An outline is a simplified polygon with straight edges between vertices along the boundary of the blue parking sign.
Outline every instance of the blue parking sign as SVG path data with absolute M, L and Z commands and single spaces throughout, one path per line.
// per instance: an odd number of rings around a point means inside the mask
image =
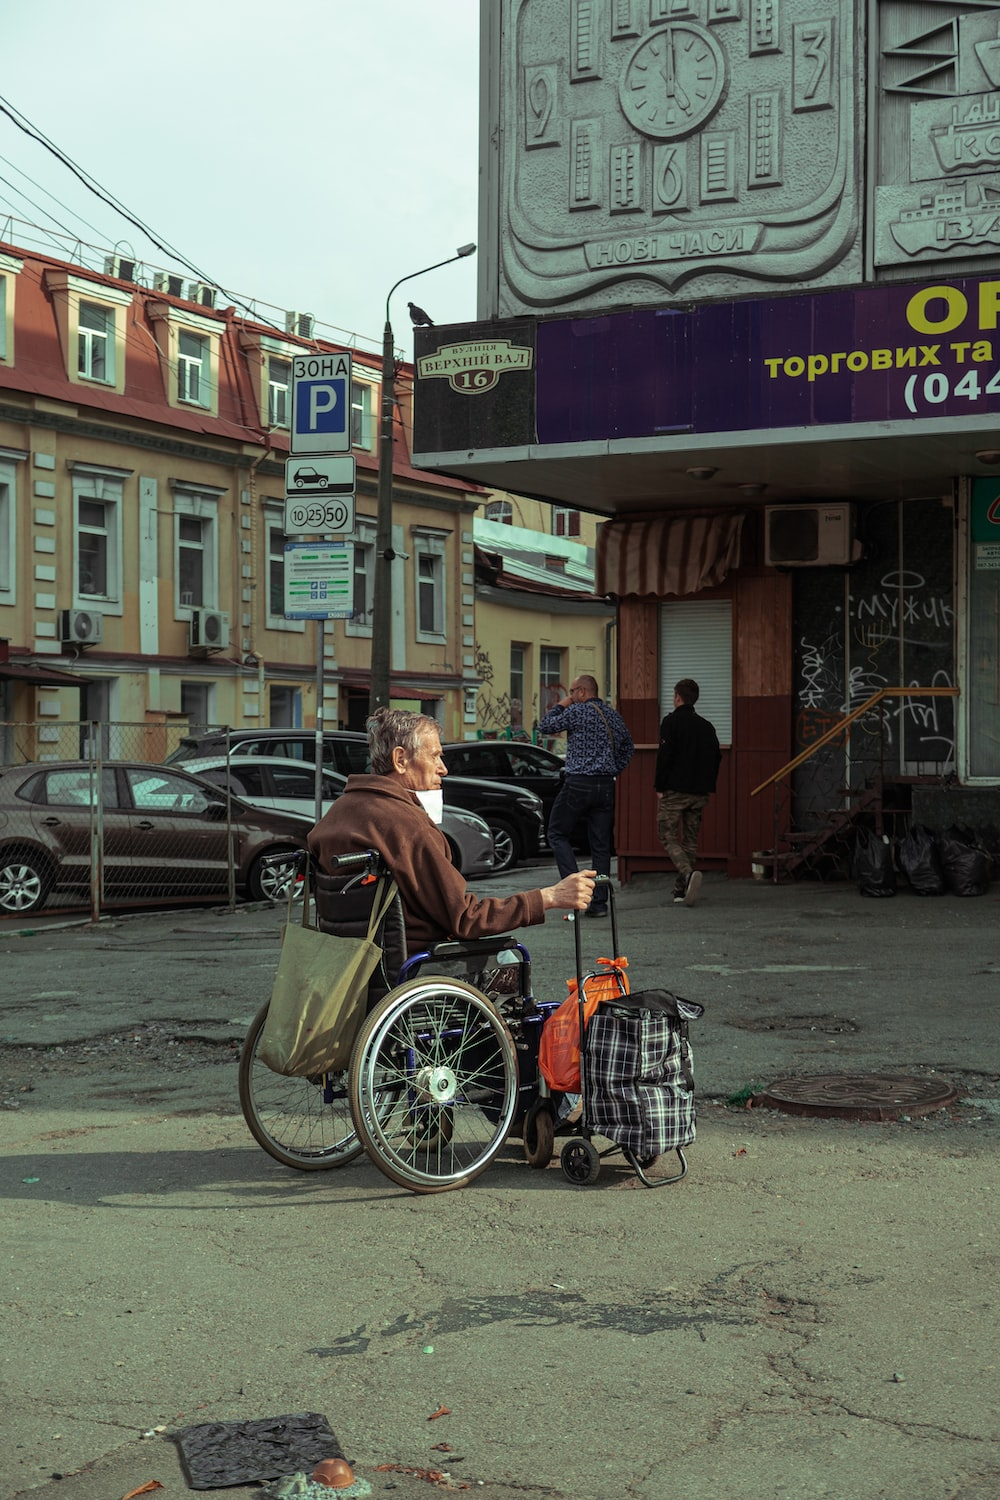
M 349 353 L 328 354 L 318 353 L 294 357 L 292 364 L 292 403 L 291 450 L 292 454 L 349 452 L 351 447 L 350 405 L 352 362 Z

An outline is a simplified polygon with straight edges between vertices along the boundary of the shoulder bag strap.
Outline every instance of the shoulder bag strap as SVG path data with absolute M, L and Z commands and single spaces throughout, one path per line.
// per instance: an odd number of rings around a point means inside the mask
M 617 765 L 618 751 L 616 740 L 608 720 L 598 701 L 594 700 L 595 706 L 601 718 L 607 733 L 611 746 L 614 759 Z
M 368 940 L 373 940 L 378 929 L 397 895 L 397 886 L 394 879 L 383 877 L 375 894 L 367 934 Z

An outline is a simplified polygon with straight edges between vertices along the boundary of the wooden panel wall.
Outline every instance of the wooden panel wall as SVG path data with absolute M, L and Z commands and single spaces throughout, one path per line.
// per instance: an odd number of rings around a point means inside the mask
M 751 791 L 792 757 L 792 592 L 790 575 L 750 569 L 733 581 L 733 747 L 724 752 L 717 789 L 705 810 L 700 841 L 700 859 L 704 868 L 723 870 L 732 877 L 749 876 L 752 853 L 773 844 L 773 795 L 770 790 L 753 799 Z M 618 784 L 616 834 L 619 878 L 624 882 L 641 872 L 669 872 L 671 867 L 656 835 L 656 803 L 653 780 L 659 726 L 658 683 L 659 600 L 629 600 L 619 604 L 619 707 L 637 745 L 636 757 Z M 726 590 L 713 590 L 704 597 L 719 597 Z

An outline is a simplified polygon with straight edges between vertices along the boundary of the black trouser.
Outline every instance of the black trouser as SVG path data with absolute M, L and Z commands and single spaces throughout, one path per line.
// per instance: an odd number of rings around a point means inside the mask
M 609 875 L 614 819 L 615 778 L 611 777 L 567 775 L 552 808 L 548 822 L 547 837 L 561 877 L 577 871 L 578 867 L 571 840 L 579 825 L 585 821 L 592 868 L 599 874 Z M 606 905 L 606 893 L 603 899 L 598 898 L 597 905 Z

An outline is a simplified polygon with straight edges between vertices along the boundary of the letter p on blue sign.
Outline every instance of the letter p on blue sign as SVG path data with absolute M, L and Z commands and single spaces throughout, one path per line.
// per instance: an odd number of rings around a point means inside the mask
M 293 363 L 292 421 L 290 448 L 293 454 L 349 452 L 351 447 L 351 364 L 349 356 L 339 355 L 297 356 Z

